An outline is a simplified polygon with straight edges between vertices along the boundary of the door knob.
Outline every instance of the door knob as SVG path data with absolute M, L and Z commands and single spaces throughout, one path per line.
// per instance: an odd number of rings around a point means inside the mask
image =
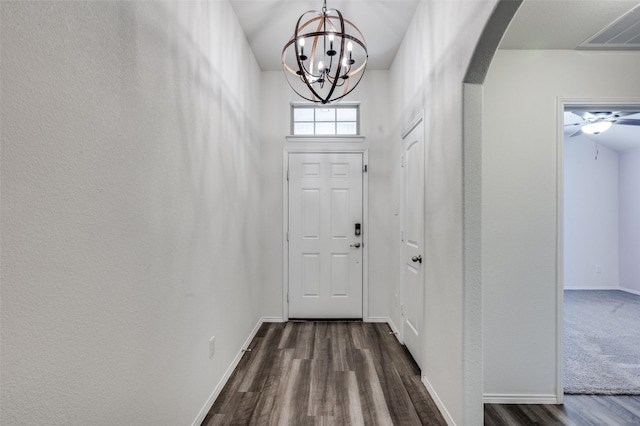
M 362 245 L 358 242 L 354 243 L 356 244 L 351 244 L 350 247 L 360 248 L 361 246 Z
M 413 256 L 412 259 L 413 262 L 417 262 L 422 263 L 422 256 L 420 255 L 416 256 Z

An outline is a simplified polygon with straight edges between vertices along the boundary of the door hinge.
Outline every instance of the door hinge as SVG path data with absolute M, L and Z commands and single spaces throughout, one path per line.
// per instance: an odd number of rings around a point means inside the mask
M 363 171 L 365 174 L 368 170 L 368 165 L 365 164 L 363 167 Z
M 286 180 L 289 181 L 289 170 L 287 170 L 286 173 Z
M 286 237 L 286 241 L 289 242 L 289 232 L 287 232 Z
M 289 303 L 289 295 L 288 291 L 286 297 L 287 303 Z
M 402 229 L 400 233 L 401 239 L 401 241 L 404 242 L 404 232 Z
M 401 156 L 401 167 L 405 168 L 403 167 L 405 167 L 404 160 L 404 156 L 405 155 Z
M 403 316 L 405 315 L 404 308 L 404 304 L 402 304 L 400 305 L 401 315 Z

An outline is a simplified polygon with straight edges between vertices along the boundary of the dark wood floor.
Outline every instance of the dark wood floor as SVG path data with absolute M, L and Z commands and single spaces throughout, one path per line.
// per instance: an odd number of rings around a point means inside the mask
M 567 395 L 564 396 L 564 405 L 518 405 L 486 404 L 484 409 L 485 419 L 485 425 L 547 425 L 596 426 L 623 426 L 640 425 L 640 397 L 636 396 Z
M 288 322 L 288 323 L 264 323 L 250 346 L 251 351 L 245 354 L 205 419 L 203 425 L 396 425 L 447 425 L 420 380 L 420 371 L 407 351 L 390 332 L 389 325 L 357 322 Z
M 221 425 L 413 425 L 447 425 L 421 382 L 419 369 L 407 351 L 390 332 L 388 325 L 357 322 L 289 322 L 263 324 L 250 346 L 251 351 L 245 354 L 203 422 L 202 426 Z M 640 425 L 640 396 L 612 396 L 566 395 L 564 405 L 516 405 L 486 404 L 484 411 L 485 425 L 522 425 L 621 426 Z

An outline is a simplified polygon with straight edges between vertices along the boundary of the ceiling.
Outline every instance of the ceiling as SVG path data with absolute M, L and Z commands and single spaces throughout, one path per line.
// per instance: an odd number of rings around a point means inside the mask
M 628 12 L 640 5 L 639 1 L 617 0 L 524 0 L 502 41 L 500 49 L 576 49 Z M 262 71 L 282 70 L 281 58 L 282 48 L 294 32 L 295 24 L 300 15 L 309 10 L 321 10 L 323 0 L 229 0 Z M 365 36 L 369 55 L 368 69 L 383 70 L 389 69 L 418 4 L 422 1 L 433 0 L 327 0 L 327 6 L 339 10 L 360 29 Z M 616 49 L 640 49 L 640 36 L 623 46 L 601 44 L 581 48 Z M 640 6 L 627 18 L 627 29 L 640 35 Z
M 572 50 L 578 48 L 621 49 L 622 45 L 601 44 L 594 46 L 580 46 L 585 42 L 599 33 L 619 18 L 640 5 L 639 1 L 601 0 L 525 0 L 512 21 L 500 45 L 500 49 L 567 49 Z M 636 8 L 625 20 L 627 33 L 639 36 L 626 44 L 625 49 L 640 50 L 640 8 Z
M 297 20 L 305 12 L 311 10 L 322 10 L 323 0 L 230 0 L 232 6 L 262 71 L 282 70 L 281 56 L 283 47 L 293 34 Z M 365 37 L 369 56 L 367 69 L 388 70 L 420 0 L 327 0 L 327 7 L 340 10 L 344 17 L 354 23 L 361 31 Z

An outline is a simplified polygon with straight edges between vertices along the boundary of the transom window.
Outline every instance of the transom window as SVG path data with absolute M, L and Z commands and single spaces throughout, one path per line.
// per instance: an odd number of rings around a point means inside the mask
M 355 104 L 344 104 L 328 106 L 321 106 L 302 104 L 292 104 L 292 128 L 291 130 L 293 135 L 319 135 L 323 136 L 332 135 L 359 135 L 359 105 Z

